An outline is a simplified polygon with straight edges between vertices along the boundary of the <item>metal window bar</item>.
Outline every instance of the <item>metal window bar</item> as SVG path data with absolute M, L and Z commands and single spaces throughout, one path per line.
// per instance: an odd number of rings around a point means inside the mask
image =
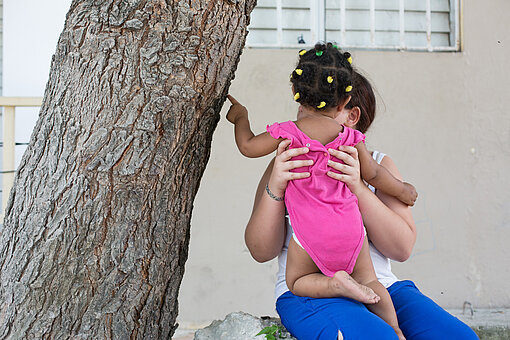
M 371 0 L 370 3 L 370 46 L 375 47 L 375 20 L 376 22 L 375 15 L 375 0 Z
M 399 37 L 400 43 L 400 49 L 404 49 L 405 47 L 405 13 L 404 0 L 400 0 L 399 3 L 399 29 L 400 33 Z
M 310 3 L 310 14 L 311 22 L 310 20 L 311 38 L 313 42 L 320 40 L 319 39 L 319 19 L 318 2 L 316 1 L 311 0 Z
M 310 5 L 309 5 L 311 17 L 310 28 L 311 28 L 312 40 L 314 42 L 321 41 L 325 41 L 325 9 L 324 4 L 325 0 L 322 1 L 310 0 Z
M 450 42 L 458 51 L 462 50 L 462 47 L 460 41 L 460 28 L 462 17 L 461 19 L 460 8 L 460 0 L 450 0 L 450 31 L 453 31 L 454 41 L 454 43 Z M 451 27 L 454 26 L 453 28 Z
M 276 0 L 276 10 L 277 30 L 277 43 L 280 47 L 283 43 L 283 35 L 282 18 L 283 14 L 282 5 L 282 0 Z
M 432 44 L 431 40 L 432 36 L 431 19 L 431 0 L 426 0 L 426 9 L 425 13 L 426 21 L 426 27 L 427 45 L 427 49 L 430 53 L 433 49 L 432 48 Z
M 312 3 L 317 3 L 317 19 L 318 17 L 317 33 L 318 41 L 325 41 L 326 37 L 325 32 L 325 23 L 326 19 L 325 14 L 325 2 L 326 0 L 319 1 L 315 1 L 311 0 Z
M 345 0 L 340 0 L 340 6 L 341 34 L 341 40 L 340 42 L 341 46 L 347 45 L 346 44 L 346 22 L 345 24 L 346 16 L 346 7 Z

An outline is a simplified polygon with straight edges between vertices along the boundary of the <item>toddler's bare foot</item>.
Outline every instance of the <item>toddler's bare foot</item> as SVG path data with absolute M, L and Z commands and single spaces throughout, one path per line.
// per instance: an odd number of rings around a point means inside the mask
M 330 283 L 332 287 L 338 294 L 338 296 L 341 296 L 354 299 L 361 302 L 365 304 L 374 304 L 379 302 L 380 298 L 372 289 L 366 286 L 362 285 L 357 282 L 348 274 L 344 271 L 337 271 L 331 279 Z

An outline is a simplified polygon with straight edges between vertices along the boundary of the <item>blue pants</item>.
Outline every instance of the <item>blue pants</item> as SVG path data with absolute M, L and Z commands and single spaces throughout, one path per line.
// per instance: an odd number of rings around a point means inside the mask
M 346 340 L 379 339 L 398 339 L 393 329 L 381 319 L 366 308 L 362 303 L 346 298 L 339 298 L 317 299 L 295 296 L 290 292 L 286 292 L 276 301 L 276 308 L 281 318 L 283 325 L 296 337 L 301 340 L 326 339 L 330 340 L 337 339 L 339 329 Z M 465 324 L 447 312 L 419 291 L 412 281 L 398 281 L 387 289 L 393 301 L 399 322 L 399 326 L 407 340 L 454 339 L 458 340 L 469 339 L 478 339 L 477 335 Z

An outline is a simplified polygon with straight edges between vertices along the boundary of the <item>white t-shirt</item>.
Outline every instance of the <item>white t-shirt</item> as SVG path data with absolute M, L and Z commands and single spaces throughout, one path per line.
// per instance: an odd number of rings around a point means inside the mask
M 390 259 L 381 254 L 369 240 L 369 249 L 374 268 L 377 278 L 382 285 L 387 288 L 397 281 L 399 280 L 392 272 Z M 288 214 L 286 217 L 286 227 L 287 229 L 285 242 L 281 252 L 278 258 L 278 270 L 276 278 L 275 293 L 275 300 L 289 290 L 287 286 L 285 277 L 288 247 L 288 246 L 293 233 Z M 375 150 L 372 155 L 379 165 L 385 155 Z M 369 185 L 370 189 L 375 193 L 375 188 Z

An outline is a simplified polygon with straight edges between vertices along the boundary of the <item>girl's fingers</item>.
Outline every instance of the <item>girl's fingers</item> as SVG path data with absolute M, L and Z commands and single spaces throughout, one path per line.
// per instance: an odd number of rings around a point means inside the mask
M 231 105 L 238 104 L 240 103 L 233 97 L 229 94 L 227 96 L 228 100 L 233 104 Z

